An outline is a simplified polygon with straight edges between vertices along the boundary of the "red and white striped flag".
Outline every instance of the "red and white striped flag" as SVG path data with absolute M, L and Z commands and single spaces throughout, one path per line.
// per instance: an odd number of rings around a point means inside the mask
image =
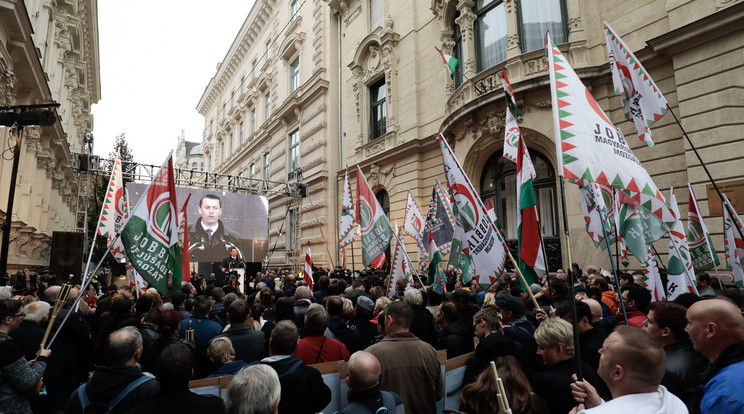
M 510 83 L 506 73 L 505 66 L 502 69 L 502 76 L 506 102 L 507 104 L 507 108 L 511 108 L 518 117 L 520 113 L 517 108 L 516 101 L 513 90 Z
M 310 290 L 313 290 L 312 262 L 311 255 L 310 242 L 308 242 L 307 247 L 304 266 L 304 278 L 307 283 Z
M 192 193 L 189 193 L 179 212 L 179 227 L 183 228 L 182 261 L 181 265 L 182 269 L 182 282 L 190 282 L 190 260 L 188 230 L 187 207 Z

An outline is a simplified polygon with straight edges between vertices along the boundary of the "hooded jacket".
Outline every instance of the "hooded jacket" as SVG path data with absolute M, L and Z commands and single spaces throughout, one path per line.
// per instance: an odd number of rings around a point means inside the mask
M 301 359 L 295 356 L 271 356 L 259 362 L 271 366 L 278 375 L 281 387 L 281 393 L 279 407 L 279 414 L 302 413 L 312 414 L 321 411 L 331 402 L 331 389 L 324 383 L 320 373 L 317 369 L 304 365 Z

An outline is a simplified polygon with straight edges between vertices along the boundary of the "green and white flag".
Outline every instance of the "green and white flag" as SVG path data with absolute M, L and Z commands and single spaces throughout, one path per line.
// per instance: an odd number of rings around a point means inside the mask
M 604 21 L 604 28 L 615 95 L 621 96 L 625 117 L 633 122 L 636 128 L 640 141 L 645 143 L 651 148 L 654 144 L 649 127 L 662 118 L 667 111 L 667 102 L 656 85 L 640 62 L 608 24 Z
M 667 266 L 668 280 L 667 284 L 668 300 L 673 300 L 682 293 L 697 293 L 693 281 L 695 277 L 691 256 L 680 215 L 673 186 L 670 190 L 669 206 L 676 219 L 672 229 L 669 233 L 669 253 Z
M 455 74 L 459 67 L 459 60 L 454 57 L 447 54 L 438 48 L 435 47 L 440 54 L 444 63 L 447 68 L 451 78 L 454 78 Z
M 467 253 L 467 246 L 464 252 L 462 240 L 465 240 L 465 233 L 461 225 L 459 225 L 456 221 L 454 235 L 452 243 L 452 248 L 448 260 L 448 264 L 461 271 L 461 280 L 463 284 L 468 284 L 475 276 L 474 267 L 472 264 L 472 259 Z M 453 212 L 455 218 L 459 216 L 458 208 L 456 203 L 452 202 Z M 489 213 L 489 219 L 494 220 L 495 218 L 495 213 L 493 213 L 493 218 L 491 218 Z
M 650 244 L 647 247 L 647 259 L 644 264 L 645 268 L 645 286 L 651 293 L 653 302 L 667 301 L 660 275 L 656 256 Z
M 695 272 L 713 269 L 718 266 L 720 262 L 711 241 L 709 232 L 701 214 L 698 204 L 691 185 L 688 182 L 689 197 L 687 239 Z
M 744 257 L 744 241 L 740 235 L 740 231 L 744 233 L 744 226 L 726 195 L 722 193 L 723 211 L 724 239 L 724 248 L 726 256 L 726 264 L 728 269 L 730 269 L 736 285 L 740 288 L 744 287 L 744 267 L 742 261 Z M 729 214 L 729 211 L 733 211 L 735 215 Z M 738 226 L 739 231 L 735 230 Z
M 434 280 L 439 263 L 442 261 L 442 257 L 438 248 L 434 240 L 433 234 L 431 231 L 429 234 L 428 250 L 429 256 L 428 273 L 429 279 L 427 284 L 433 284 Z
M 481 199 L 453 153 L 444 136 L 440 133 L 439 138 L 440 148 L 442 152 L 443 162 L 448 185 L 452 192 L 453 204 L 457 206 L 455 217 L 457 225 L 462 228 L 461 238 L 462 246 L 461 252 L 472 258 L 472 262 L 477 280 L 481 284 L 491 284 L 495 282 L 504 270 L 505 259 L 507 254 L 505 242 L 494 224 L 488 216 Z
M 339 248 L 342 248 L 352 243 L 354 238 L 353 224 L 355 220 L 354 213 L 354 205 L 352 192 L 348 168 L 348 165 L 346 168 L 344 186 L 344 193 L 342 205 L 339 242 Z
M 174 280 L 181 280 L 181 267 L 176 258 L 180 248 L 178 244 L 178 208 L 175 189 L 171 151 L 166 160 L 149 186 L 132 211 L 130 218 L 124 226 L 121 235 L 126 252 L 130 262 L 139 274 L 162 294 L 168 294 L 168 275 L 172 271 Z
M 532 162 L 527 153 L 523 138 L 520 137 L 518 144 L 519 146 L 517 168 L 517 203 L 519 211 L 517 213 L 519 260 L 519 267 L 527 283 L 523 288 L 528 289 L 531 284 L 537 282 L 540 277 L 547 274 L 540 230 L 540 226 L 531 173 L 533 171 Z
M 120 155 L 117 151 L 117 156 L 114 163 L 109 183 L 104 200 L 97 228 L 97 235 L 106 239 L 107 246 L 111 245 L 114 235 L 121 232 L 121 229 L 129 214 L 129 207 L 123 185 L 122 174 L 122 164 Z M 114 241 L 109 251 L 117 261 L 123 262 L 126 256 L 124 250 L 124 246 L 120 238 Z
M 516 102 L 515 96 L 509 80 L 506 73 L 505 66 L 502 69 L 502 80 L 504 88 L 507 107 L 507 111 L 510 107 L 518 117 L 520 113 L 517 107 Z
M 384 254 L 393 236 L 393 230 L 389 221 L 385 215 L 366 179 L 360 168 L 357 165 L 357 194 L 356 217 L 361 229 L 362 249 L 363 266 L 370 266 L 373 262 Z

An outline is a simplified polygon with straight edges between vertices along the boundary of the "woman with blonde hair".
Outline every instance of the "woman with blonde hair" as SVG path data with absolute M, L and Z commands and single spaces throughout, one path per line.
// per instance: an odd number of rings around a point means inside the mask
M 511 355 L 497 357 L 495 362 L 499 376 L 502 380 L 506 394 L 506 398 L 513 414 L 545 414 L 549 412 L 547 405 L 544 399 L 534 393 L 516 358 Z M 474 382 L 463 387 L 460 399 L 460 410 L 472 414 L 499 413 L 499 405 L 497 397 L 497 386 L 496 379 L 493 369 L 489 367 L 480 374 Z
M 217 368 L 213 373 L 205 378 L 210 378 L 233 375 L 237 373 L 243 368 L 248 365 L 244 361 L 240 360 L 235 361 L 235 351 L 233 347 L 232 342 L 228 337 L 216 337 L 211 341 L 207 351 L 208 356 L 212 362 Z

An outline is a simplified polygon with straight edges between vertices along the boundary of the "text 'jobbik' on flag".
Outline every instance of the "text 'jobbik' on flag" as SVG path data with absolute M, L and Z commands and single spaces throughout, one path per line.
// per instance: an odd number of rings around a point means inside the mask
M 357 165 L 357 193 L 356 218 L 361 228 L 362 250 L 362 257 L 364 266 L 371 266 L 373 263 L 381 265 L 380 257 L 384 258 L 385 251 L 389 245 L 393 234 L 393 230 L 381 207 L 360 168 Z

